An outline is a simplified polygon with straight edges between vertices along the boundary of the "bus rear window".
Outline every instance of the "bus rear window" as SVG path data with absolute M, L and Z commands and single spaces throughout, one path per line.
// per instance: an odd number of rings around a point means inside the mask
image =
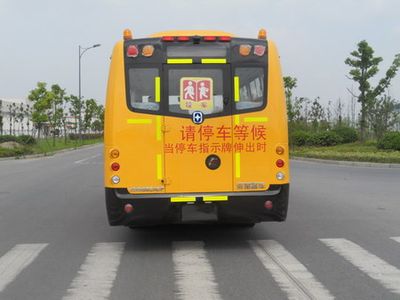
M 236 109 L 239 110 L 251 109 L 261 107 L 264 103 L 265 100 L 264 91 L 265 80 L 263 68 L 255 67 L 239 67 L 235 69 L 235 77 L 238 77 L 239 81 L 239 100 L 236 104 Z
M 142 110 L 157 111 L 159 110 L 159 102 L 157 102 L 155 96 L 156 86 L 156 78 L 159 78 L 159 68 L 131 68 L 128 73 L 129 77 L 129 83 L 130 103 L 131 107 Z

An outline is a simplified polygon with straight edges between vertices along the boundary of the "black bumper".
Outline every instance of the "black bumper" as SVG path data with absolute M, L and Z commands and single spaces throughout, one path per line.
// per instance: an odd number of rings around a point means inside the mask
M 284 221 L 287 215 L 289 192 L 289 184 L 283 185 L 271 185 L 268 191 L 260 192 L 234 193 L 228 193 L 228 201 L 206 203 L 202 201 L 202 195 L 189 195 L 196 196 L 196 201 L 193 205 L 200 211 L 215 214 L 218 222 L 223 223 L 254 223 L 268 221 Z M 185 222 L 182 213 L 183 208 L 190 204 L 170 202 L 171 197 L 187 195 L 158 194 L 148 195 L 134 195 L 130 194 L 124 189 L 117 189 L 105 188 L 106 205 L 109 224 L 113 226 L 121 225 L 130 226 L 140 226 L 164 224 L 175 224 Z M 124 212 L 124 206 L 130 203 L 133 207 L 133 211 L 128 214 Z M 273 203 L 273 209 L 267 209 L 263 206 L 268 199 Z

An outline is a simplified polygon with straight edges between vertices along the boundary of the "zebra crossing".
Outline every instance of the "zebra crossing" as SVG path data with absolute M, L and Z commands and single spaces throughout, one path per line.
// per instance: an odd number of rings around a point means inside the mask
M 336 299 L 335 290 L 329 290 L 292 252 L 277 241 L 271 240 L 252 240 L 246 241 L 249 248 L 265 270 L 270 273 L 274 281 L 275 286 L 285 294 L 287 299 Z M 209 259 L 208 248 L 204 241 L 174 241 L 171 245 L 171 257 L 173 264 L 173 270 L 161 270 L 174 278 L 175 287 L 172 287 L 176 299 L 212 299 L 219 300 L 223 298 L 215 271 L 215 263 Z M 112 291 L 116 281 L 122 258 L 126 250 L 126 242 L 106 242 L 94 244 L 85 258 L 75 276 L 64 293 L 63 300 L 98 299 L 112 299 Z M 349 239 L 341 238 L 321 238 L 317 242 L 323 245 L 325 251 L 340 258 L 354 267 L 362 274 L 366 275 L 386 289 L 393 295 L 393 299 L 400 299 L 400 270 L 398 266 L 392 265 L 372 252 Z M 5 253 L 0 253 L 0 299 L 2 294 L 12 282 L 17 281 L 21 274 L 37 259 L 45 255 L 44 250 L 50 245 L 45 243 L 16 244 Z M 400 237 L 389 237 L 387 242 L 391 242 L 400 249 Z

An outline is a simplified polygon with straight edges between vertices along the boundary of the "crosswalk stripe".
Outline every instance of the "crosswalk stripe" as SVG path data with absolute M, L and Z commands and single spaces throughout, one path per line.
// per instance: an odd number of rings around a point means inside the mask
M 173 254 L 172 252 L 175 272 L 175 280 L 177 289 L 176 296 L 179 299 L 186 299 L 197 300 L 212 299 L 217 300 L 221 299 L 218 289 L 218 285 L 216 281 L 212 267 L 207 257 L 203 241 L 186 241 L 184 242 L 173 242 Z
M 345 239 L 337 238 L 339 239 L 319 239 L 325 244 L 334 251 L 345 258 L 348 261 L 372 278 L 376 280 L 395 294 L 400 294 L 400 270 L 397 268 L 389 264 L 385 261 L 354 243 Z
M 399 243 L 400 243 L 400 237 L 391 237 L 391 239 Z
M 81 266 L 77 276 L 73 280 L 67 294 L 63 299 L 66 300 L 78 300 L 97 299 L 95 300 L 107 299 L 110 295 L 112 286 L 117 274 L 117 272 L 124 249 L 125 243 L 116 242 L 110 243 L 98 243 L 94 245 Z
M 302 264 L 280 244 L 274 240 L 254 240 L 249 242 L 254 252 L 264 266 L 271 274 L 282 290 L 286 292 L 289 299 L 334 299 L 330 292 L 318 281 L 315 278 L 312 273 L 309 272 L 306 267 Z
M 28 265 L 32 263 L 39 254 L 48 244 L 37 243 L 35 244 L 19 244 L 13 247 L 13 248 L 0 258 L 0 293 L 5 289 L 7 285 L 13 281 Z

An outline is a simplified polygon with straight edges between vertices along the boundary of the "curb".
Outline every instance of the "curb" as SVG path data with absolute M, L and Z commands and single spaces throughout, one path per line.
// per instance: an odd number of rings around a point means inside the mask
M 8 157 L 0 158 L 0 161 L 15 160 L 29 159 L 36 158 L 40 158 L 51 157 L 55 155 L 62 154 L 62 153 L 74 151 L 84 149 L 91 148 L 99 145 L 103 143 L 98 143 L 96 144 L 85 145 L 75 148 L 68 148 L 57 151 L 44 153 L 38 154 L 26 155 L 20 156 Z
M 353 166 L 366 167 L 385 168 L 400 168 L 400 164 L 394 163 L 383 163 L 367 162 L 351 161 L 329 160 L 313 158 L 297 157 L 290 157 L 291 160 L 298 161 L 314 162 L 319 163 L 330 164 L 334 165 Z

